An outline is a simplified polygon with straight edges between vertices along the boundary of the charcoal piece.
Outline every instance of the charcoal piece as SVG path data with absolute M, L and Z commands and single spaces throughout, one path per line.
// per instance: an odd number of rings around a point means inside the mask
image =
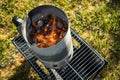
M 45 28 L 49 28 L 50 26 L 51 25 L 47 24 L 46 23 Z
M 30 30 L 30 34 L 32 34 L 36 33 L 36 29 L 31 27 Z
M 38 28 L 38 25 L 34 22 L 32 22 L 32 27 L 34 28 Z
M 65 33 L 67 30 L 67 29 L 63 27 L 62 29 Z
M 56 33 L 54 33 L 53 37 L 56 38 L 58 38 L 58 34 Z
M 41 29 L 37 29 L 37 32 L 38 34 L 41 33 L 42 30 Z
M 41 43 L 41 45 L 39 45 L 43 48 L 47 46 L 46 45 L 45 43 Z
M 37 23 L 38 27 L 41 28 L 44 24 L 45 23 L 41 20 L 40 19 Z
M 61 29 L 62 29 L 63 25 L 61 22 L 57 22 L 57 27 Z
M 49 26 L 50 29 L 54 29 L 53 28 L 52 24 L 51 26 Z
M 62 31 L 59 36 L 60 39 L 64 38 L 63 37 Z

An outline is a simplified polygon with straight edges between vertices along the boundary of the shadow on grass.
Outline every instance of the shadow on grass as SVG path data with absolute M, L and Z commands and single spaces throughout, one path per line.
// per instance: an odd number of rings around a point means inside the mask
M 113 9 L 120 9 L 120 0 L 110 0 L 109 4 L 108 2 L 108 7 L 112 8 Z
M 24 60 L 21 66 L 20 66 L 15 69 L 16 73 L 7 80 L 36 80 L 29 77 L 30 72 L 30 68 L 31 68 L 29 64 L 26 60 Z
M 117 27 L 116 30 L 111 31 L 113 30 L 111 30 L 109 34 L 110 34 L 112 39 L 113 39 L 114 43 L 112 44 L 110 45 L 112 45 L 112 49 L 110 49 L 110 54 L 111 52 L 110 57 L 111 61 L 114 66 L 115 63 L 115 65 L 119 64 L 120 60 L 120 13 L 119 15 L 117 14 L 116 15 L 114 22 L 116 19 L 116 22 L 112 24 L 116 24 L 115 23 L 119 25 L 114 25 Z M 118 13 L 120 12 L 118 12 L 120 9 L 120 0 L 110 0 L 110 1 L 107 5 L 110 10 L 112 9 L 117 13 Z M 111 26 L 112 26 L 112 25 L 111 24 Z
M 0 61 L 4 56 L 2 53 L 4 49 L 3 48 L 4 43 L 1 39 L 0 42 Z
M 111 35 L 114 41 L 114 44 L 112 45 L 113 49 L 110 49 L 111 53 L 110 58 L 113 65 L 116 64 L 114 65 L 118 65 L 120 62 L 120 35 L 119 31 L 117 32 L 111 33 Z

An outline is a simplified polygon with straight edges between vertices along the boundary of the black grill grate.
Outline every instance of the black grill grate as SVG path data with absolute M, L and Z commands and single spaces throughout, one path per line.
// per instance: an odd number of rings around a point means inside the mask
M 98 74 L 96 73 L 98 72 L 105 66 L 106 62 L 103 57 L 102 57 L 95 51 L 80 37 L 71 29 L 71 33 L 73 38 L 80 44 L 80 48 L 74 47 L 74 52 L 72 60 L 68 63 L 67 63 L 68 65 L 61 69 L 56 70 L 57 73 L 61 76 L 63 80 L 85 80 L 90 79 L 94 74 Z M 48 72 L 49 70 L 50 74 L 49 76 L 45 74 L 42 70 L 36 63 L 37 57 L 35 57 L 33 52 L 22 37 L 20 36 L 16 38 L 13 41 L 13 43 L 21 53 L 27 60 L 35 70 L 40 76 L 43 80 L 47 80 L 49 79 L 56 80 L 56 78 L 50 69 L 48 67 Z

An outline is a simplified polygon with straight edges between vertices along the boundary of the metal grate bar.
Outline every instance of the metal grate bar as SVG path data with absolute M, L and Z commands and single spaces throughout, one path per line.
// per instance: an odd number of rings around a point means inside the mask
M 83 43 L 81 46 L 81 48 L 77 49 L 75 49 L 77 50 L 73 52 L 76 53 L 74 56 L 77 56 L 77 52 L 78 53 L 84 49 L 87 49 L 85 48 L 86 46 L 85 47 Z M 80 52 L 80 54 L 81 54 L 81 53 Z
M 79 61 L 80 63 L 78 64 L 80 64 L 82 59 L 87 55 L 87 51 L 86 53 L 80 56 L 79 55 L 76 60 L 78 61 L 75 61 L 73 63 L 69 63 L 73 66 L 75 66 Z M 81 54 L 84 53 L 82 50 Z M 78 59 L 79 57 L 79 60 L 77 60 L 77 59 Z
M 83 80 L 81 79 L 78 77 L 76 77 L 76 75 L 70 75 L 73 77 L 68 79 L 69 80 Z
M 88 69 L 92 69 L 90 71 L 88 70 L 90 72 L 86 73 L 85 78 L 87 76 L 94 70 L 102 64 L 102 63 L 103 62 L 96 64 L 98 65 L 93 65 L 96 66 L 92 68 L 92 65 L 91 68 Z M 85 72 L 86 72 L 86 71 L 85 70 Z
M 86 56 L 83 60 L 81 60 L 80 64 L 75 66 L 74 68 L 76 69 L 80 69 L 83 64 L 87 64 L 85 63 L 91 59 L 92 58 L 90 58 L 86 60 L 86 57 L 87 59 L 89 55 L 90 57 L 90 53 L 88 56 L 87 54 L 87 58 Z M 87 60 L 86 61 L 86 62 L 83 61 Z
M 70 75 L 69 74 L 72 75 L 74 73 L 71 74 L 71 71 L 70 71 L 66 74 Z M 76 61 L 76 63 L 77 63 L 77 62 Z M 72 64 L 72 66 L 73 66 L 73 65 Z M 74 67 L 74 69 L 75 69 L 75 68 Z
M 77 75 L 82 79 L 81 75 L 79 75 L 79 73 L 67 62 L 66 62 L 68 65 L 76 74 Z
M 73 55 L 73 59 L 78 59 L 76 58 L 77 56 L 75 57 L 75 55 Z M 80 50 L 78 49 L 75 51 L 76 54 L 76 51 L 78 52 Z M 72 64 L 72 62 L 74 63 L 74 61 L 71 61 L 70 64 Z M 62 70 L 59 70 L 59 72 Z M 60 73 L 62 75 L 61 73 L 64 73 L 62 72 Z M 69 68 L 66 68 L 69 69 Z M 79 55 L 80 56 L 80 55 Z M 75 58 L 74 57 L 75 57 Z M 69 71 L 69 70 L 68 70 Z M 64 74 L 63 75 L 64 75 Z
M 83 71 L 83 75 L 87 70 L 92 69 L 90 68 L 95 66 L 92 66 L 98 62 L 98 59 L 96 60 L 94 60 L 98 57 L 95 56 L 95 58 L 91 60 L 92 61 L 85 66 L 86 67 L 88 67 L 85 71 L 83 67 L 81 70 L 82 73 Z M 87 66 L 91 63 L 93 64 L 89 66 L 89 67 Z M 99 60 L 99 61 L 100 61 L 101 60 Z M 98 64 L 99 64 L 100 63 L 98 63 Z
M 83 75 L 86 75 L 83 73 L 88 70 L 89 68 L 93 67 L 94 64 L 95 64 L 96 61 L 94 62 L 95 58 L 91 60 L 91 62 L 90 62 L 86 65 L 86 64 L 81 65 L 80 67 L 83 67 L 80 71 L 80 72 L 82 72 Z M 83 67 L 85 65 L 85 67 Z M 86 67 L 87 69 L 85 69 Z M 92 63 L 92 65 L 91 64 Z M 84 71 L 84 70 L 86 70 Z M 89 67 L 88 66 L 89 66 Z M 87 67 L 88 67 L 88 68 Z
M 66 80 L 79 80 L 77 79 L 82 80 L 78 77 L 80 76 L 78 76 L 74 73 L 75 74 L 71 73 L 73 74 L 67 76 Z
M 33 62 L 37 60 L 37 58 L 35 56 L 31 58 L 30 61 Z
M 73 51 L 76 52 L 77 50 L 73 45 Z
M 70 74 L 68 73 L 63 77 L 67 79 L 66 80 L 70 79 L 72 75 L 73 76 L 74 74 L 74 76 L 78 77 L 78 75 L 76 76 L 76 74 L 74 73 Z
M 76 65 L 78 62 L 77 60 L 73 65 L 72 63 L 72 66 Z M 72 75 L 70 70 L 67 74 L 71 74 Z M 75 66 L 74 69 L 77 69 L 75 68 L 79 66 Z M 83 61 L 82 59 L 81 63 Z M 84 55 L 85 57 L 85 54 Z M 81 55 L 81 57 L 82 57 L 82 56 Z M 80 58 L 80 60 L 81 60 L 81 59 Z M 79 64 L 80 64 L 80 63 L 79 62 Z
M 20 48 L 25 47 L 27 45 L 23 43 L 24 44 L 21 44 Z
M 71 71 L 68 65 L 64 70 L 65 71 L 61 71 L 61 69 L 57 70 L 56 71 L 62 76 L 69 72 L 70 70 L 72 73 L 72 69 Z
M 79 50 L 83 50 L 81 48 L 85 48 L 84 44 L 82 43 L 80 44 L 80 48 L 75 47 L 73 44 L 73 49 L 74 53 L 78 52 Z M 77 54 L 74 54 L 75 57 Z
M 21 39 L 15 40 L 17 41 L 17 45 L 22 46 L 25 42 L 23 38 L 22 40 L 22 37 L 18 37 Z
M 65 72 L 58 73 L 62 76 L 64 76 L 63 79 L 65 76 L 63 75 L 67 74 L 69 75 L 70 72 L 71 74 L 73 72 L 74 74 L 73 70 L 69 69 L 71 68 L 69 67 L 65 69 Z M 69 72 L 69 73 L 68 73 L 68 72 Z
M 95 74 L 103 68 L 106 64 L 106 62 L 103 57 L 102 57 L 94 50 L 80 37 L 71 29 L 71 34 L 74 39 L 80 44 L 80 48 L 78 48 L 74 46 L 74 52 L 72 60 L 68 63 L 69 62 L 65 62 L 67 63 L 67 66 L 66 66 L 61 69 L 56 69 L 56 71 L 63 79 L 64 80 L 85 80 L 83 79 L 87 80 L 90 79 L 93 75 L 94 74 Z M 50 75 L 49 76 L 44 73 L 40 67 L 36 64 L 36 60 L 38 60 L 38 59 L 34 54 L 34 53 L 31 49 L 27 44 L 24 39 L 20 36 L 16 38 L 13 41 L 13 43 L 16 47 L 26 59 L 31 65 L 40 76 L 43 80 L 56 80 L 55 76 L 54 75 L 51 70 L 52 69 L 47 68 L 50 73 Z
M 27 46 L 27 43 L 25 43 L 24 39 L 20 36 L 16 39 L 13 40 L 13 43 L 39 75 L 44 80 L 49 80 L 47 79 L 48 77 L 37 64 L 35 62 L 38 59 L 33 55 L 33 51 L 29 48 L 29 46 Z M 53 76 L 53 74 L 51 74 L 53 80 L 56 80 L 55 77 Z M 23 44 L 26 45 L 26 46 L 23 46 L 21 47 L 21 45 L 23 45 Z M 18 39 L 18 38 L 20 38 Z M 19 42 L 19 43 L 18 42 Z
M 93 54 L 85 63 L 81 64 L 77 69 L 77 71 L 80 70 L 85 69 L 88 64 L 91 64 L 89 63 L 87 64 L 86 62 L 88 61 L 93 58 Z M 82 66 L 84 66 L 85 64 L 85 67 L 82 68 Z M 82 71 L 81 70 L 81 72 L 82 72 Z
M 67 80 L 67 78 L 71 77 L 69 76 L 67 75 L 76 76 L 76 79 L 78 76 L 79 80 L 81 78 L 77 75 L 76 74 L 74 70 L 71 70 L 70 66 L 68 70 L 69 71 L 64 72 L 66 73 L 62 72 L 65 74 L 59 74 L 62 76 L 63 80 Z M 72 73 L 67 73 L 70 71 Z
M 70 64 L 74 63 L 75 59 L 76 61 L 78 57 L 82 55 L 82 53 L 80 53 L 83 49 L 85 49 L 85 46 L 83 47 L 82 48 L 75 51 L 76 54 L 74 56 L 73 54 L 72 62 L 71 60 Z M 79 53 L 81 54 L 77 55 L 77 53 Z
M 26 50 L 22 52 L 25 53 L 29 51 L 31 49 L 26 49 Z

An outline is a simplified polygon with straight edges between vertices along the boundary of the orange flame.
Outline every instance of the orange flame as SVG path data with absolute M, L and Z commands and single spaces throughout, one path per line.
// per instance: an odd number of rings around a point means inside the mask
M 57 25 L 57 23 L 64 24 L 62 22 L 55 17 L 53 17 L 49 20 L 50 21 L 46 23 L 50 25 L 50 27 L 47 27 L 47 28 L 43 26 L 41 30 L 43 30 L 39 33 L 35 33 L 34 36 L 34 38 L 37 40 L 35 42 L 39 48 L 45 48 L 55 44 L 61 40 L 64 36 L 63 37 L 63 32 L 64 34 L 67 30 L 64 26 L 64 25 L 59 26 L 61 25 Z M 32 27 L 37 28 L 36 26 L 37 26 L 36 24 L 35 26 L 33 25 L 34 26 Z M 63 27 L 61 29 L 57 28 L 59 27 Z

